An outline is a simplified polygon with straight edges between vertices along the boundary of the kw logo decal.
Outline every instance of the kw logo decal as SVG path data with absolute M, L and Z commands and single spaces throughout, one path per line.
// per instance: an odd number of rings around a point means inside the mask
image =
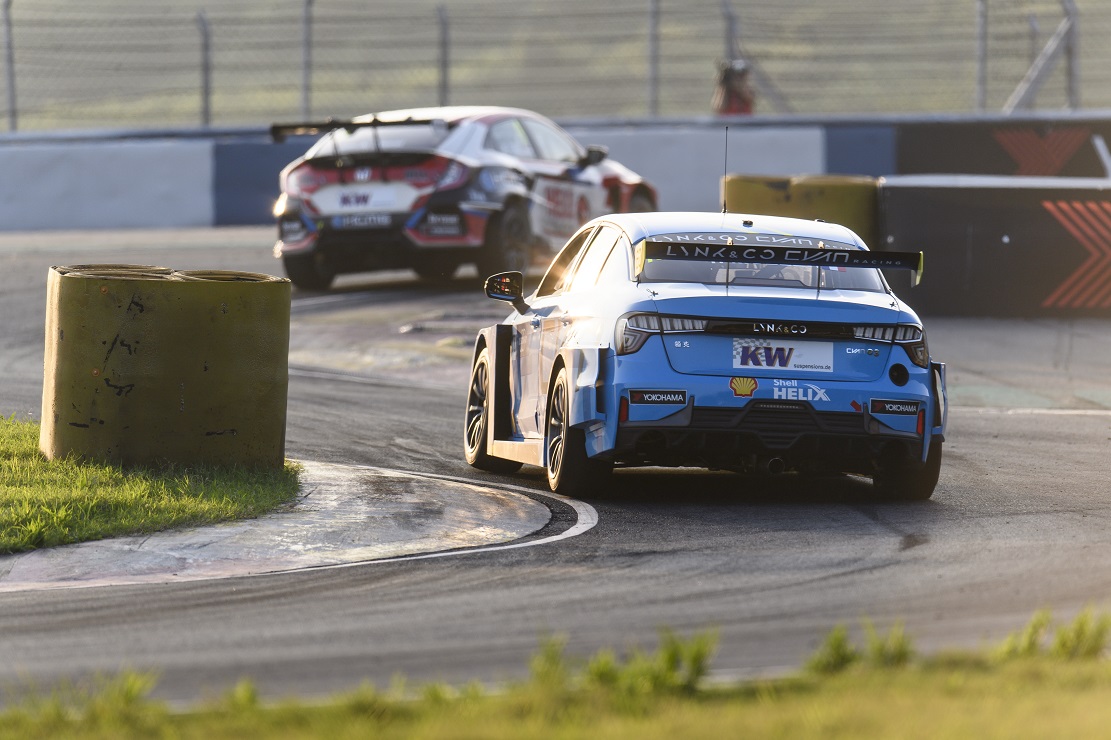
M 993 131 L 993 137 L 1018 165 L 1014 175 L 1025 176 L 1057 176 L 1084 144 L 1090 140 L 1090 131 L 1085 128 L 1068 128 L 1047 133 L 1044 137 L 1029 129 L 1010 129 Z
M 793 348 L 762 346 L 741 346 L 740 366 L 769 367 L 789 367 L 794 350 Z
M 1042 205 L 1082 246 L 1088 253 L 1088 258 L 1042 302 L 1042 307 L 1063 308 L 1076 308 L 1111 307 L 1111 202 L 1089 201 L 1043 201 Z

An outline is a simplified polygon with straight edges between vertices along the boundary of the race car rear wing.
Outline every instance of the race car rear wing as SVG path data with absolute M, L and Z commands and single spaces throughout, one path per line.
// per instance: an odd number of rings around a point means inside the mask
M 820 240 L 812 240 L 816 246 L 780 246 L 747 241 L 735 244 L 729 238 L 726 243 L 658 241 L 647 240 L 639 242 L 636 248 L 636 275 L 642 274 L 646 260 L 672 259 L 763 264 L 778 264 L 856 268 L 906 269 L 914 271 L 914 285 L 920 282 L 924 261 L 923 252 L 874 252 L 866 250 L 828 247 Z
M 305 135 L 316 135 L 342 129 L 350 133 L 359 128 L 372 127 L 376 128 L 381 127 L 409 125 L 448 125 L 443 119 L 423 118 L 409 118 L 398 120 L 383 120 L 373 116 L 366 118 L 342 120 L 329 118 L 323 121 L 285 124 L 271 124 L 270 133 L 273 142 L 282 143 L 288 136 Z

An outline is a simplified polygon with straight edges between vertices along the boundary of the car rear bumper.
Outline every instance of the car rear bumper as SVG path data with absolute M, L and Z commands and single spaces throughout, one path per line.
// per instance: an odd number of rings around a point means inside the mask
M 322 253 L 338 272 L 409 267 L 419 260 L 431 257 L 463 256 L 473 253 L 484 244 L 488 213 L 443 212 L 430 213 L 422 209 L 412 213 L 381 214 L 372 226 L 358 226 L 359 221 L 344 221 L 337 217 L 310 218 L 301 214 L 286 214 L 278 219 L 279 238 L 274 247 L 276 257 L 314 252 Z
M 908 381 L 899 386 L 886 374 L 869 381 L 824 379 L 817 373 L 791 376 L 740 374 L 731 377 L 676 373 L 651 345 L 635 355 L 610 357 L 603 372 L 606 382 L 599 385 L 599 418 L 586 425 L 589 452 L 629 464 L 745 468 L 774 458 L 785 463 L 788 469 L 827 468 L 845 472 L 871 473 L 878 463 L 909 456 L 924 461 L 932 440 L 944 438 L 944 367 L 937 364 L 927 369 L 910 366 Z

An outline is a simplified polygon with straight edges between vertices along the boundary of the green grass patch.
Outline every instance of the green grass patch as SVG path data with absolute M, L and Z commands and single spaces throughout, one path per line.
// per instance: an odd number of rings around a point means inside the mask
M 156 681 L 148 674 L 130 673 L 60 686 L 46 694 L 32 692 L 0 713 L 0 737 L 41 738 L 424 738 L 428 739 L 609 738 L 619 739 L 755 737 L 890 738 L 998 738 L 1107 736 L 1111 720 L 1111 665 L 1101 657 L 1107 648 L 1106 617 L 1087 610 L 1054 631 L 1049 613 L 1040 612 L 1029 626 L 984 651 L 918 656 L 900 624 L 882 635 L 865 622 L 866 645 L 856 646 L 843 626 L 835 627 L 801 673 L 782 678 L 705 686 L 705 676 L 717 641 L 711 632 L 684 639 L 665 631 L 655 652 L 603 650 L 583 661 L 567 657 L 562 639 L 546 640 L 531 660 L 529 679 L 492 692 L 474 683 L 460 688 L 437 683 L 412 690 L 399 678 L 384 692 L 368 684 L 324 702 L 263 704 L 253 683 L 243 680 L 224 695 L 185 712 L 175 712 L 148 697 Z
M 298 490 L 299 466 L 288 462 L 281 470 L 257 470 L 233 467 L 198 466 L 154 468 L 128 468 L 72 459 L 49 461 L 38 451 L 39 423 L 0 417 L 0 554 L 119 536 L 148 533 L 167 529 L 255 517 L 293 500 Z

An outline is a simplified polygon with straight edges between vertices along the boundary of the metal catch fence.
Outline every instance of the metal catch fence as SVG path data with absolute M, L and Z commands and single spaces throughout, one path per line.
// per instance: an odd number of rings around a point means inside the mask
M 1100 40 L 1111 30 L 1111 5 L 1102 0 L 799 0 L 623 0 L 373 0 L 227 0 L 174 4 L 134 0 L 0 0 L 5 55 L 4 116 L 9 131 L 251 126 L 311 117 L 345 117 L 379 110 L 450 103 L 516 105 L 557 117 L 708 117 L 721 63 L 737 57 L 748 61 L 756 96 L 755 114 L 912 114 L 1111 106 L 1111 48 Z

